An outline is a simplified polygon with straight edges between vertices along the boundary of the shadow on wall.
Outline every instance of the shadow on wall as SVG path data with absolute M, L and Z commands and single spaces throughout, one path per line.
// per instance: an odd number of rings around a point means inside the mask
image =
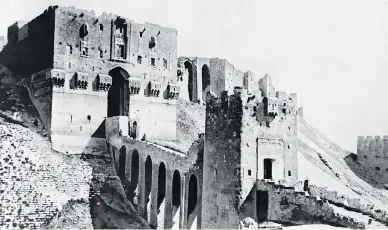
M 94 154 L 87 154 L 81 153 L 80 158 L 89 163 L 93 170 L 89 194 L 90 212 L 94 229 L 141 229 L 150 228 L 147 222 L 141 217 L 138 214 L 132 203 L 128 200 L 124 190 L 122 182 L 118 176 L 117 172 L 110 154 L 104 149 L 103 153 L 99 152 Z M 103 122 L 95 132 L 92 137 L 99 137 L 103 134 L 102 130 L 105 130 L 105 122 Z M 86 149 L 94 148 L 92 140 L 85 148 Z
M 344 158 L 344 160 L 349 168 L 360 178 L 367 183 L 371 185 L 376 188 L 381 189 L 386 187 L 383 185 L 388 183 L 388 179 L 386 171 L 378 171 L 373 168 L 370 168 L 364 165 L 357 161 L 357 155 L 352 153 L 350 154 Z

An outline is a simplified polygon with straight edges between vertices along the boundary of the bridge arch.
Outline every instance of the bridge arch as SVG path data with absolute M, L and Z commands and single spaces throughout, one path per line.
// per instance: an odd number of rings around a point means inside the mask
M 130 173 L 130 188 L 127 196 L 132 203 L 136 205 L 138 205 L 138 192 L 139 174 L 139 170 L 140 160 L 138 151 L 135 148 L 132 152 L 131 158 Z
M 158 173 L 158 186 L 157 205 L 157 216 L 158 224 L 157 228 L 164 228 L 165 207 L 166 185 L 166 168 L 164 163 L 162 161 L 159 166 Z
M 191 229 L 195 229 L 197 228 L 196 223 L 197 225 L 197 212 L 196 212 L 198 200 L 198 182 L 197 178 L 193 173 L 190 177 L 189 181 L 188 194 L 188 198 L 187 217 L 187 227 Z
M 179 170 L 175 170 L 173 174 L 172 183 L 172 229 L 177 229 L 179 228 L 179 224 L 181 213 L 180 215 L 181 205 L 181 176 Z

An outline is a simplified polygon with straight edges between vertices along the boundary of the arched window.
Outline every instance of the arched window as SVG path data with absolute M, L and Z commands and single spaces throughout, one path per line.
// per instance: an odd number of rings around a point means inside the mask
M 84 39 L 88 34 L 88 26 L 86 23 L 84 24 L 80 27 L 79 34 L 80 38 Z

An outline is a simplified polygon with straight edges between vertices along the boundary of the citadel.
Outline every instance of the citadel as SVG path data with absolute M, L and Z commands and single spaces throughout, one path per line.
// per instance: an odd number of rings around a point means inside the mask
M 50 139 L 53 150 L 69 155 L 86 154 L 94 156 L 100 155 L 112 160 L 98 177 L 118 177 L 128 200 L 151 228 L 182 229 L 239 228 L 244 218 L 251 218 L 259 223 L 267 220 L 302 224 L 305 220 L 326 223 L 339 223 L 343 226 L 361 228 L 365 226 L 354 220 L 335 215 L 327 202 L 305 193 L 324 195 L 325 191 L 309 186 L 306 180 L 302 186 L 298 174 L 298 116 L 303 117 L 303 109 L 297 105 L 297 94 L 275 91 L 270 74 L 260 78 L 250 71 L 240 71 L 224 58 L 177 57 L 177 30 L 149 23 L 139 24 L 127 18 L 105 13 L 97 17 L 94 12 L 67 7 L 52 6 L 28 23 L 18 22 L 8 27 L 7 43 L 0 39 L 4 46 L 0 54 L 0 61 L 27 89 L 32 102 L 38 112 Z M 199 119 L 203 121 L 204 131 L 181 130 L 177 111 L 182 104 L 180 100 L 193 106 L 206 106 L 206 112 Z M 360 208 L 361 203 L 357 199 L 349 200 L 348 205 Z M 298 212 L 293 209 L 292 205 L 298 205 Z

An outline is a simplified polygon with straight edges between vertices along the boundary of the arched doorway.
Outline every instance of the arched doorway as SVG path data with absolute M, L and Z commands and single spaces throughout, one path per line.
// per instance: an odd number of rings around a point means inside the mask
M 108 92 L 108 110 L 107 117 L 120 116 L 129 116 L 129 93 L 128 84 L 129 74 L 125 70 L 120 67 L 118 67 L 111 70 L 109 74 L 112 78 L 112 85 Z
M 197 214 L 195 211 L 197 205 L 198 187 L 198 183 L 197 178 L 195 175 L 191 175 L 189 181 L 188 201 L 188 207 L 187 212 L 188 224 L 187 226 L 191 229 L 196 229 L 197 221 Z
M 151 208 L 151 196 L 152 178 L 152 161 L 150 156 L 147 156 L 145 164 L 145 197 L 144 195 L 145 201 L 145 212 L 144 217 L 147 222 L 150 222 Z
M 123 146 L 120 148 L 119 163 L 119 178 L 122 180 L 124 180 L 125 176 L 126 157 L 126 148 L 127 147 Z
M 159 229 L 163 229 L 164 227 L 165 207 L 165 198 L 166 178 L 166 170 L 165 165 L 162 161 L 160 165 L 159 164 L 158 177 L 158 188 L 157 207 L 157 221 L 158 223 L 157 228 Z
M 187 60 L 184 64 L 185 68 L 188 72 L 188 88 L 189 100 L 192 101 L 196 101 L 197 99 L 197 83 L 196 74 L 194 74 L 193 65 L 188 61 Z
M 178 170 L 175 170 L 173 175 L 172 184 L 172 204 L 173 208 L 172 213 L 172 229 L 179 229 L 180 212 L 181 202 L 181 178 L 180 174 Z
M 204 92 L 208 85 L 209 86 L 210 84 L 210 72 L 209 68 L 206 64 L 202 66 L 202 91 Z
M 130 201 L 132 201 L 133 204 L 138 205 L 138 191 L 139 171 L 139 155 L 137 150 L 135 150 L 132 152 L 131 161 L 131 185 L 129 191 L 130 191 L 127 197 L 128 197 Z
M 307 191 L 308 193 L 309 187 L 309 181 L 307 180 L 304 181 L 303 191 Z

